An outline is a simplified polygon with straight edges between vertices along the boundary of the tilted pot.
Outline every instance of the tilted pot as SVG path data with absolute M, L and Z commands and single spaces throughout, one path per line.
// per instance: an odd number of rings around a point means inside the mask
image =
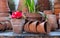
M 47 27 L 46 22 L 41 22 L 43 23 L 39 23 L 39 25 L 37 27 L 37 32 L 40 33 L 47 33 Z
M 30 32 L 29 26 L 32 22 L 33 21 L 28 21 L 24 26 L 24 31 L 29 32 Z
M 40 22 L 36 21 L 32 22 L 29 26 L 30 32 L 35 33 L 37 33 L 37 27 Z

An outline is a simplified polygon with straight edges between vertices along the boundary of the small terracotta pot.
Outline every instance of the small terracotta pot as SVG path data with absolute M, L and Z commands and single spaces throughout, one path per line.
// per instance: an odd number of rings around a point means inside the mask
M 53 14 L 52 10 L 44 10 L 44 12 L 46 15 L 49 14 Z
M 59 9 L 60 8 L 60 4 L 55 4 L 54 7 L 55 9 Z
M 23 26 L 25 22 L 25 20 L 23 19 L 11 19 L 12 26 L 13 28 L 13 32 L 19 34 L 23 33 L 23 32 L 22 29 L 23 31 Z
M 38 13 L 25 13 L 25 15 L 27 18 L 27 20 L 32 21 L 41 20 L 42 18 L 40 14 Z
M 60 9 L 54 9 L 54 13 L 57 14 L 59 14 L 60 13 Z
M 30 32 L 30 31 L 29 27 L 32 22 L 33 21 L 28 21 L 24 26 L 24 31 L 29 32 Z
M 45 22 L 41 22 L 43 23 L 39 23 L 39 25 L 37 27 L 37 32 L 40 33 L 47 33 L 47 25 L 45 25 Z
M 5 21 L 6 26 L 6 30 L 11 30 L 12 28 L 11 22 L 9 21 Z
M 47 22 L 48 24 L 51 28 L 51 30 L 56 30 L 58 27 L 57 22 L 56 15 L 50 14 L 48 16 L 47 14 L 47 19 L 48 17 Z
M 33 33 L 37 33 L 37 25 L 40 23 L 37 21 L 33 22 L 29 25 L 30 32 Z

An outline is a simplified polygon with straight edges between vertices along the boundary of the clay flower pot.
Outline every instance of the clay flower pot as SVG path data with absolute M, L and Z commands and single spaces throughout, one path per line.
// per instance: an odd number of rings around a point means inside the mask
M 13 30 L 13 32 L 19 34 L 23 33 L 23 32 L 22 29 L 23 31 L 23 26 L 25 22 L 25 20 L 23 19 L 11 19 L 12 26 Z
M 33 21 L 28 21 L 24 26 L 24 31 L 29 32 L 30 32 L 30 31 L 29 27 L 32 22 Z
M 39 25 L 37 27 L 37 32 L 40 33 L 47 33 L 47 25 L 44 24 L 47 22 L 41 22 L 43 23 L 39 23 Z
M 30 32 L 33 33 L 37 33 L 37 25 L 40 23 L 37 21 L 33 22 L 29 25 Z
M 59 9 L 60 7 L 60 3 L 56 4 L 54 4 L 54 8 L 57 9 Z
M 38 13 L 27 13 L 23 14 L 25 15 L 27 20 L 32 21 L 41 20 L 42 18 L 40 14 Z
M 51 27 L 51 30 L 56 30 L 58 28 L 56 16 L 57 15 L 49 14 L 47 16 L 48 19 L 47 20 L 48 25 Z
M 8 4 L 8 0 L 0 0 L 0 13 L 8 13 L 10 10 Z
M 54 9 L 54 13 L 57 14 L 59 14 L 60 13 L 60 9 L 58 8 L 59 9 Z

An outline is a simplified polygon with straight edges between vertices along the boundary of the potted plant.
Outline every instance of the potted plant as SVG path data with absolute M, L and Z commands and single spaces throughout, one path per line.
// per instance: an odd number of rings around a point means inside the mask
M 25 7 L 22 7 L 22 11 L 24 16 L 25 16 L 27 20 L 32 20 L 33 21 L 37 20 L 41 20 L 41 15 L 34 9 L 36 9 L 34 0 L 24 0 L 23 6 Z M 26 11 L 25 12 L 25 10 L 26 10 Z
M 11 16 L 13 18 L 11 20 L 13 31 L 15 33 L 21 34 L 23 31 L 22 32 L 23 28 L 23 23 L 24 25 L 25 21 L 22 17 L 22 12 L 20 11 L 16 11 L 14 12 L 13 12 Z

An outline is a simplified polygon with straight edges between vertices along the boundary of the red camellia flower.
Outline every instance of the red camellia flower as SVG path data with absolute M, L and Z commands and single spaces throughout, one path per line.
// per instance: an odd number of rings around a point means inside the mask
M 22 16 L 22 12 L 21 11 L 17 11 L 12 13 L 12 18 L 21 18 Z

